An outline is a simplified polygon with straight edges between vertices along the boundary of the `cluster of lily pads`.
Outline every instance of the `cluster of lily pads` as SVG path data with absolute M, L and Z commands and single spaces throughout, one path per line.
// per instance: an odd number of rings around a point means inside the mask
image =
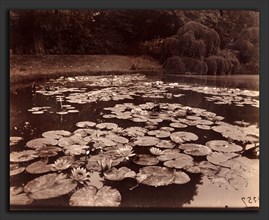
M 208 176 L 214 182 L 219 179 L 231 188 L 240 189 L 247 186 L 247 174 L 253 172 L 248 159 L 239 155 L 243 147 L 232 142 L 233 137 L 228 133 L 236 127 L 225 123 L 226 129 L 219 129 L 224 126 L 221 118 L 206 110 L 195 108 L 186 108 L 178 104 L 161 103 L 159 107 L 159 112 L 151 112 L 155 104 L 147 102 L 138 106 L 129 103 L 121 105 L 117 104 L 114 108 L 106 108 L 114 113 L 130 111 L 130 119 L 143 117 L 146 126 L 142 127 L 138 126 L 123 128 L 114 123 L 106 122 L 97 124 L 90 121 L 81 121 L 76 124 L 78 129 L 73 132 L 58 130 L 44 132 L 41 138 L 31 140 L 26 143 L 26 150 L 10 153 L 10 163 L 11 175 L 15 175 L 25 171 L 31 174 L 45 174 L 30 181 L 23 187 L 23 191 L 12 188 L 11 197 L 11 204 L 28 204 L 33 200 L 53 198 L 72 192 L 69 203 L 72 206 L 120 206 L 121 196 L 118 190 L 105 185 L 106 181 L 120 181 L 126 178 L 133 178 L 140 184 L 157 187 L 173 184 L 185 184 L 191 180 L 188 173 L 201 173 Z M 209 141 L 204 145 L 198 143 L 199 137 L 194 133 L 183 131 L 187 126 L 196 126 L 204 124 L 227 136 L 227 133 L 232 140 L 217 140 Z M 125 166 L 125 161 L 141 166 L 138 173 Z M 155 127 L 164 120 L 171 120 L 170 127 Z M 95 173 L 99 178 L 98 184 L 91 182 L 90 177 Z M 136 149 L 141 148 L 147 148 L 147 153 L 136 153 Z M 38 160 L 24 167 L 19 163 Z M 241 136 L 251 135 L 241 130 L 237 130 Z M 201 162 L 196 162 L 197 157 L 206 158 Z M 54 163 L 48 163 L 49 158 L 55 158 Z M 249 130 L 253 133 L 259 131 L 253 128 Z M 153 113 L 156 120 L 150 120 Z M 134 114 L 131 109 L 135 109 Z M 59 157 L 59 153 L 64 155 Z
M 257 125 L 239 122 L 234 125 L 224 122 L 225 118 L 207 110 L 183 105 L 178 103 L 156 102 L 146 102 L 138 104 L 128 102 L 104 108 L 101 113 L 103 118 L 107 121 L 100 123 L 93 121 L 81 121 L 76 123 L 76 131 L 54 130 L 43 132 L 42 137 L 29 140 L 25 145 L 25 150 L 19 151 L 10 151 L 10 176 L 26 173 L 39 176 L 20 186 L 10 186 L 10 205 L 29 205 L 35 200 L 49 199 L 69 194 L 69 206 L 121 206 L 122 194 L 115 188 L 110 187 L 110 182 L 121 181 L 127 178 L 135 180 L 138 184 L 129 189 L 132 190 L 141 184 L 151 187 L 166 186 L 172 184 L 186 184 L 191 181 L 191 175 L 199 174 L 207 176 L 213 183 L 228 189 L 237 190 L 247 187 L 250 176 L 256 171 L 252 165 L 252 161 L 241 154 L 246 150 L 252 148 L 258 148 L 259 140 L 259 129 Z M 184 90 L 192 90 L 212 95 L 220 95 L 225 92 L 230 94 L 235 100 L 238 95 L 253 96 L 248 91 L 234 90 L 224 90 L 204 87 L 192 87 L 175 83 L 163 83 L 162 81 L 144 82 L 145 78 L 139 75 L 127 78 L 123 76 L 105 78 L 97 77 L 72 77 L 68 79 L 60 78 L 55 82 L 86 82 L 88 86 L 108 87 L 89 90 L 85 88 L 67 88 L 63 86 L 37 90 L 37 93 L 55 96 L 64 112 L 75 110 L 71 105 L 61 103 L 66 102 L 78 104 L 83 104 L 100 101 L 132 99 L 136 97 L 160 99 L 164 98 L 179 97 L 184 94 L 173 94 L 168 92 L 168 88 L 180 88 Z M 212 140 L 207 140 L 196 131 L 201 131 L 209 133 L 216 132 L 222 135 L 222 139 Z M 114 119 L 127 121 L 128 127 L 122 127 L 110 121 Z M 19 137 L 10 137 L 10 145 L 16 145 L 23 139 Z M 32 107 L 31 112 L 43 112 L 50 108 L 44 107 Z M 138 166 L 138 171 L 133 170 L 133 166 Z M 141 83 L 134 84 L 135 80 Z M 189 132 L 190 128 L 193 132 Z

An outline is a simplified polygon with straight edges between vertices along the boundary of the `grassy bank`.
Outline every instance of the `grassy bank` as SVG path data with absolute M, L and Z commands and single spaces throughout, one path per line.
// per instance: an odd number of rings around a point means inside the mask
M 42 56 L 24 55 L 10 55 L 10 81 L 11 85 L 18 83 L 31 82 L 29 81 L 52 78 L 63 76 L 86 75 L 109 74 L 143 73 L 158 73 L 162 72 L 162 68 L 158 61 L 148 57 L 121 56 L 117 55 L 46 55 Z

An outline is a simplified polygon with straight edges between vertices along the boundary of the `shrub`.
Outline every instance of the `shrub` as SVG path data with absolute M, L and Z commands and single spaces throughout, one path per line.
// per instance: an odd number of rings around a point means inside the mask
M 164 70 L 165 68 L 166 73 L 171 74 L 184 74 L 185 72 L 185 65 L 181 58 L 177 56 L 173 56 L 173 57 L 168 58 L 164 64 L 163 65 Z

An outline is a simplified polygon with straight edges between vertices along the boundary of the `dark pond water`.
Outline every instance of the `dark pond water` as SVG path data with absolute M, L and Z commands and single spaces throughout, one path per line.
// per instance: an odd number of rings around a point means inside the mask
M 98 124 L 107 122 L 116 124 L 121 130 L 114 131 L 118 136 L 126 138 L 131 146 L 133 155 L 112 167 L 116 168 L 127 167 L 137 175 L 121 180 L 110 180 L 104 177 L 105 170 L 90 170 L 85 159 L 85 150 L 77 155 L 71 155 L 75 161 L 79 161 L 82 167 L 86 167 L 90 175 L 94 172 L 97 176 L 91 180 L 92 184 L 99 189 L 103 186 L 108 186 L 120 192 L 121 200 L 117 206 L 124 209 L 147 208 L 220 208 L 229 207 L 236 208 L 259 207 L 259 179 L 258 140 L 253 141 L 250 137 L 258 138 L 259 130 L 259 81 L 258 76 L 181 77 L 167 76 L 146 77 L 141 75 L 124 76 L 77 77 L 62 78 L 45 82 L 36 82 L 34 92 L 32 86 L 15 89 L 10 95 L 10 137 L 20 137 L 24 138 L 10 147 L 10 152 L 20 152 L 24 150 L 38 150 L 27 147 L 27 142 L 34 139 L 41 138 L 43 133 L 48 131 L 63 130 L 73 133 L 78 129 L 77 122 L 88 121 Z M 123 131 L 131 127 L 147 128 L 147 132 L 159 130 L 165 126 L 175 130 L 170 132 L 189 132 L 198 136 L 198 140 L 186 140 L 176 144 L 173 149 L 177 149 L 180 153 L 185 154 L 178 146 L 184 143 L 189 143 L 209 146 L 208 142 L 214 140 L 221 140 L 238 145 L 242 148 L 237 151 L 226 151 L 211 149 L 208 155 L 197 156 L 190 154 L 192 158 L 192 166 L 199 167 L 204 162 L 213 162 L 214 169 L 207 166 L 195 173 L 188 167 L 166 167 L 166 160 L 160 160 L 152 166 L 164 167 L 171 172 L 183 172 L 188 175 L 189 180 L 179 184 L 164 179 L 164 175 L 146 173 L 145 180 L 138 179 L 138 173 L 150 164 L 141 165 L 134 162 L 142 154 L 159 157 L 150 153 L 150 148 L 155 147 L 157 143 L 142 147 L 136 144 L 137 137 L 125 135 Z M 81 206 L 70 206 L 69 201 L 74 192 L 85 186 L 85 182 L 78 182 L 76 188 L 55 198 L 34 199 L 25 204 L 11 203 L 11 209 L 79 209 Z M 30 181 L 49 173 L 71 175 L 71 167 L 60 172 L 50 172 L 39 174 L 34 174 L 24 171 L 10 177 L 10 187 L 23 187 Z M 22 162 L 12 160 L 11 165 L 25 167 L 40 160 L 40 153 L 38 158 Z M 58 158 L 70 154 L 63 150 L 48 158 L 47 164 L 53 164 Z M 100 156 L 109 149 L 108 145 L 102 149 L 93 147 L 89 157 Z M 115 111 L 115 106 L 125 106 L 129 106 L 120 111 Z M 110 128 L 97 129 L 94 125 L 91 129 L 111 132 Z M 170 135 L 156 139 L 171 141 Z M 108 199 L 112 196 L 108 193 L 100 197 L 104 200 Z M 94 203 L 83 208 L 90 209 L 98 207 Z M 86 144 L 90 149 L 96 143 L 92 141 Z M 26 193 L 26 198 L 31 198 L 33 191 Z M 174 123 L 182 123 L 186 126 L 170 125 Z M 235 154 L 230 160 L 225 157 L 231 154 Z M 251 167 L 241 169 L 246 163 Z M 124 111 L 128 118 L 121 117 Z M 158 148 L 163 151 L 172 149 Z M 179 112 L 186 112 L 179 117 Z M 218 172 L 211 172 L 216 168 Z M 156 186 L 163 181 L 162 185 Z M 101 136 L 107 135 L 103 132 Z

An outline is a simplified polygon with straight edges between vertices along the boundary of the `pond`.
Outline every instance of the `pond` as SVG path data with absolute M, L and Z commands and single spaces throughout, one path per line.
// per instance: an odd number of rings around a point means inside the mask
M 96 209 L 100 208 L 143 209 L 226 208 L 250 208 L 259 208 L 259 76 L 180 76 L 147 76 L 140 74 L 128 75 L 88 76 L 65 77 L 37 82 L 28 87 L 18 88 L 10 93 L 10 209 L 43 210 Z

